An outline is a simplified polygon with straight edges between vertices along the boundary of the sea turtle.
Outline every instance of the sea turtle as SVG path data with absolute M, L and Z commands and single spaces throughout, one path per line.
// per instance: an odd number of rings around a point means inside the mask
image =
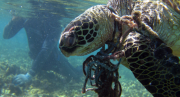
M 83 13 L 70 22 L 62 33 L 60 39 L 59 46 L 62 52 L 66 56 L 80 56 L 88 54 L 98 49 L 102 46 L 109 41 L 117 41 L 118 38 L 120 38 L 119 47 L 119 51 L 124 51 L 124 56 L 121 63 L 132 71 L 134 75 L 154 97 L 180 97 L 180 73 L 179 58 L 175 56 L 180 56 L 180 36 L 179 30 L 180 28 L 179 22 L 180 16 L 180 1 L 176 0 L 140 0 L 142 1 L 134 0 L 109 0 L 107 5 L 100 5 L 94 6 L 88 9 Z

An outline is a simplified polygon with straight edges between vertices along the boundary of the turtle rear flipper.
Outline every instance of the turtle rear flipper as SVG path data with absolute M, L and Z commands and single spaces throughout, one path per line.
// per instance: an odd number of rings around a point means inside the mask
M 125 40 L 124 46 L 125 50 L 125 54 L 128 64 L 129 62 L 129 67 L 131 71 L 132 71 L 134 75 L 144 86 L 154 97 L 180 97 L 180 71 L 179 58 L 173 55 L 170 47 L 167 47 L 165 43 L 159 39 L 152 40 L 147 37 L 140 34 L 136 32 L 131 32 L 127 37 Z

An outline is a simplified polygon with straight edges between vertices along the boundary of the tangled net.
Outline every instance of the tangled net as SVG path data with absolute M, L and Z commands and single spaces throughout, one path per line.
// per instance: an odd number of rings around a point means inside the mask
M 124 55 L 123 51 L 119 51 L 115 52 L 117 48 L 116 47 L 117 44 L 109 43 L 108 45 L 108 49 L 105 50 L 105 46 L 103 46 L 101 50 L 95 56 L 93 55 L 90 56 L 84 61 L 83 66 L 83 71 L 85 76 L 86 76 L 84 84 L 82 89 L 82 93 L 86 93 L 85 92 L 90 90 L 95 91 L 98 95 L 100 97 L 120 97 L 122 90 L 120 82 L 118 81 L 119 77 L 118 69 L 121 61 L 121 58 L 120 58 L 118 63 L 117 64 L 113 64 L 110 60 L 111 59 L 116 59 Z M 87 88 L 86 90 L 86 85 L 88 80 L 90 80 L 90 82 L 91 86 L 97 87 L 95 88 Z M 113 55 L 108 55 L 114 50 L 115 53 L 111 54 Z M 115 86 L 112 88 L 113 84 Z

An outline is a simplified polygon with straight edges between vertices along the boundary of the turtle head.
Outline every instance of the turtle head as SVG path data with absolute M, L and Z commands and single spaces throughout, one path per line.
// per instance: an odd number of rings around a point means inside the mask
M 98 30 L 97 30 L 99 26 L 97 25 L 97 21 L 89 16 L 85 14 L 84 14 L 82 15 L 81 15 L 76 18 L 69 23 L 61 34 L 59 44 L 59 48 L 60 48 L 62 53 L 67 57 L 72 56 L 80 56 L 88 54 L 96 50 L 98 48 L 94 47 L 91 47 L 94 45 L 95 39 L 96 39 Z

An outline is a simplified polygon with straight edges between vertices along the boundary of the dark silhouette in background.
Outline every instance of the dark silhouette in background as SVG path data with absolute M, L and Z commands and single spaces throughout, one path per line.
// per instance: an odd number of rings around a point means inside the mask
M 4 29 L 3 38 L 5 39 L 9 39 L 16 35 L 22 28 L 24 28 L 26 32 L 28 40 L 29 50 L 30 48 L 29 55 L 32 60 L 33 58 L 32 67 L 26 74 L 20 74 L 14 77 L 13 82 L 16 85 L 22 85 L 31 80 L 33 76 L 35 76 L 39 71 L 44 70 L 52 70 L 65 76 L 69 82 L 72 78 L 76 79 L 79 75 L 80 71 L 77 70 L 73 67 L 71 65 L 63 55 L 58 49 L 57 44 L 59 40 L 60 34 L 62 29 L 60 25 L 59 21 L 62 17 L 57 14 L 52 14 L 51 10 L 56 11 L 60 14 L 60 13 L 64 12 L 64 8 L 59 9 L 53 4 L 54 5 L 47 3 L 42 3 L 35 1 L 30 1 L 30 2 L 35 9 L 33 10 L 39 10 L 35 7 L 40 6 L 42 9 L 43 7 L 48 9 L 50 10 L 37 11 L 34 13 L 36 16 L 32 18 L 26 18 L 15 16 L 12 19 L 9 23 Z M 56 8 L 58 9 L 53 9 Z

